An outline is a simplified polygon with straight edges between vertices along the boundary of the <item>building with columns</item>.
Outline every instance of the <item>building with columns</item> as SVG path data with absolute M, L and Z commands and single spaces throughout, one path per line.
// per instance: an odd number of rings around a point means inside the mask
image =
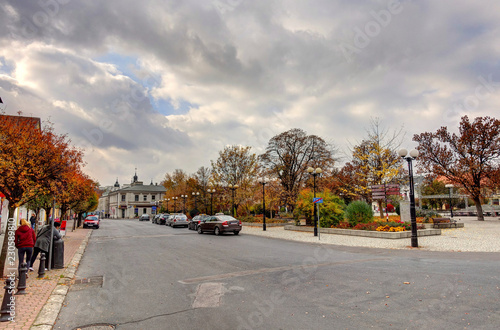
M 165 195 L 166 191 L 165 187 L 161 185 L 155 184 L 151 181 L 150 185 L 144 185 L 142 181 L 138 181 L 137 173 L 135 173 L 131 183 L 120 186 L 117 179 L 113 187 L 106 187 L 104 192 L 99 199 L 98 210 L 104 216 L 111 218 L 135 218 L 145 213 L 152 215 L 157 214 L 159 206 Z

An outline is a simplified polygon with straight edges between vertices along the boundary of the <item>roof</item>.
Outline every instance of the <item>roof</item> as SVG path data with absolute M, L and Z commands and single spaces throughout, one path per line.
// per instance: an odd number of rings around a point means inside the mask
M 132 186 L 126 187 L 109 193 L 111 194 L 116 193 L 137 192 L 149 192 L 164 193 L 166 192 L 166 188 L 164 186 L 160 185 L 134 185 Z

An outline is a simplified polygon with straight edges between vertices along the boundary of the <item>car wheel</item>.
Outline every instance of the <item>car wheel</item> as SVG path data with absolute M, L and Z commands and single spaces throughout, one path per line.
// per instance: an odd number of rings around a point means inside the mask
M 234 231 L 234 235 L 238 235 L 239 233 L 239 231 Z
M 99 226 L 96 226 L 96 229 L 99 229 Z
M 218 236 L 219 235 L 221 234 L 220 231 L 219 227 L 215 227 L 214 232 L 214 234 Z
M 197 230 L 198 234 L 203 234 L 203 230 L 202 230 L 201 226 L 198 226 Z

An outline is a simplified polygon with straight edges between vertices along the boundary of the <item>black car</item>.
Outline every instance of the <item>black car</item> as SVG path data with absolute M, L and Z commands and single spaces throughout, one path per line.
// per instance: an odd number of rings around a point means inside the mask
M 161 225 L 165 225 L 166 223 L 167 218 L 168 220 L 169 214 L 160 214 L 158 218 L 156 223 Z
M 238 235 L 242 228 L 242 222 L 230 216 L 226 215 L 217 215 L 215 216 L 210 216 L 206 219 L 201 221 L 197 228 L 197 233 L 202 234 L 205 232 L 212 232 L 216 235 L 219 235 L 225 232 L 232 232 L 236 235 Z
M 201 215 L 196 215 L 196 216 L 189 220 L 188 225 L 188 229 L 193 230 L 197 230 L 197 228 L 200 222 L 208 218 L 209 218 L 209 216 L 205 214 L 199 214 Z

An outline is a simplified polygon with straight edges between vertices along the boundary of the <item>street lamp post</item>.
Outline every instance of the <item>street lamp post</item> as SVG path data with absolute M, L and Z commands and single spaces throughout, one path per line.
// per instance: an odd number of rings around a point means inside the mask
M 210 192 L 211 200 L 211 210 L 210 214 L 213 215 L 213 194 L 215 193 L 215 189 L 208 189 L 209 190 L 207 190 L 209 194 Z
M 184 199 L 183 203 L 184 201 L 183 206 L 183 213 L 186 213 L 186 200 L 188 196 L 186 195 L 182 195 L 180 196 Z
M 169 213 L 169 209 L 168 204 L 170 200 L 170 198 L 167 198 L 166 201 L 166 213 Z
M 236 217 L 235 210 L 235 202 L 234 204 L 235 196 L 235 191 L 239 186 L 237 184 L 231 185 L 233 184 L 229 184 L 228 186 L 232 191 L 232 213 L 233 217 Z
M 322 173 L 322 169 L 318 167 L 319 168 L 314 169 L 313 167 L 309 167 L 307 170 L 308 173 L 313 176 L 313 190 L 314 198 L 316 198 L 316 176 L 320 175 Z M 314 220 L 314 236 L 318 236 L 318 226 L 319 218 L 318 220 L 317 216 L 316 204 L 315 206 L 313 202 L 314 211 L 313 209 L 314 215 L 313 214 Z
M 414 149 L 409 152 L 405 149 L 400 149 L 398 153 L 400 157 L 404 159 L 408 162 L 409 176 L 409 187 L 410 207 L 411 229 L 411 247 L 418 247 L 417 229 L 416 218 L 415 204 L 414 191 L 414 185 L 413 174 L 412 161 L 416 159 L 419 155 L 418 150 Z
M 174 212 L 172 213 L 176 213 L 177 211 L 176 206 L 176 202 L 178 198 L 177 196 L 172 198 L 174 201 Z
M 195 210 L 197 210 L 197 196 L 201 195 L 200 194 L 199 192 L 192 192 L 193 197 L 194 195 L 195 203 Z
M 265 202 L 265 186 L 268 182 L 268 179 L 266 178 L 264 178 L 258 183 L 262 184 L 263 190 L 263 231 L 266 231 L 266 219 Z
M 450 213 L 452 220 L 453 218 L 453 211 L 452 198 L 451 196 L 452 190 L 454 186 L 453 184 L 446 184 L 445 187 L 448 188 L 449 188 L 449 197 L 450 209 Z

